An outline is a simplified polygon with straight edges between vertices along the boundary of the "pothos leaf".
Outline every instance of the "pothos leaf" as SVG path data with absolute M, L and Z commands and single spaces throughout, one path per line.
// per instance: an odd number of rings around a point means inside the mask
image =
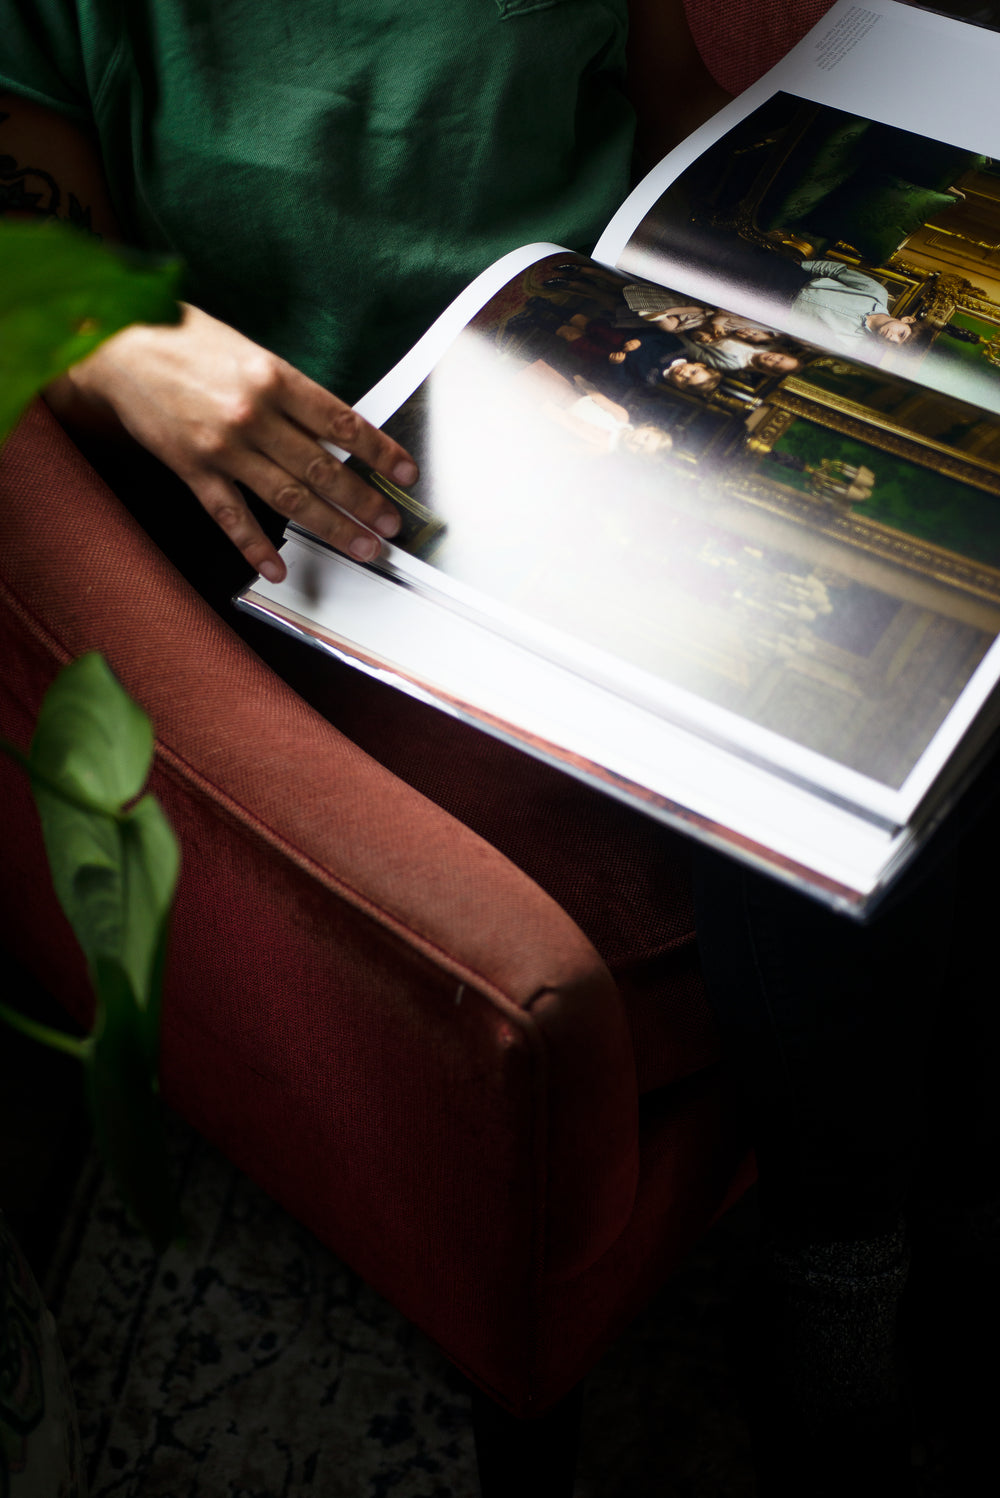
M 175 1205 L 166 1162 L 158 1095 L 160 995 L 170 912 L 179 869 L 179 845 L 153 795 L 131 804 L 146 780 L 152 758 L 153 734 L 147 716 L 124 692 L 101 657 L 92 654 L 73 662 L 62 671 L 46 695 L 27 759 L 56 893 L 87 960 L 97 1004 L 93 1036 L 81 1044 L 98 1144 L 127 1204 L 158 1247 L 173 1233 Z
M 140 793 L 148 775 L 153 753 L 153 732 L 147 716 L 122 688 L 99 653 L 91 652 L 73 661 L 62 670 L 47 693 L 37 721 L 30 752 L 31 767 L 52 782 L 113 815 Z
M 103 341 L 130 323 L 172 323 L 178 321 L 179 262 L 159 260 L 106 246 L 81 231 L 55 221 L 0 221 L 0 441 L 5 437 L 30 399 L 59 374 L 92 352 Z

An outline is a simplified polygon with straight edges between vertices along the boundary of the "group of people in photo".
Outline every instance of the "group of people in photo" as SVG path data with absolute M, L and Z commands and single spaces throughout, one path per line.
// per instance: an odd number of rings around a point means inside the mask
M 729 311 L 692 300 L 675 291 L 640 282 L 627 283 L 599 267 L 582 261 L 543 266 L 540 273 L 529 273 L 530 296 L 497 330 L 499 346 L 525 362 L 524 375 L 538 384 L 539 395 L 560 426 L 571 426 L 585 441 L 606 451 L 621 445 L 650 456 L 669 450 L 680 409 L 676 394 L 703 400 L 738 386 L 745 397 L 769 381 L 799 372 L 805 365 L 806 349 L 775 330 Z

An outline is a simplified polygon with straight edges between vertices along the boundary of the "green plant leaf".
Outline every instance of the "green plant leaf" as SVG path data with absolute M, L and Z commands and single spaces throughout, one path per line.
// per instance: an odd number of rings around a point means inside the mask
M 121 838 L 116 819 L 103 812 L 90 810 L 70 803 L 38 784 L 33 785 L 56 896 L 83 951 L 92 973 L 99 955 L 121 956 L 125 907 Z
M 137 1001 L 147 1014 L 147 1049 L 154 1055 L 159 1024 L 159 991 L 167 926 L 179 869 L 179 852 L 176 840 L 155 798 L 146 795 L 131 811 L 119 818 L 71 804 L 36 784 L 35 793 L 56 894 L 93 973 L 100 959 L 113 958 L 124 967 Z
M 170 914 L 179 870 L 179 849 L 171 828 L 154 796 L 146 795 L 119 824 L 123 863 L 124 909 L 121 960 L 142 1013 L 141 1021 L 148 1061 L 155 1066 L 158 1049 L 161 986 Z
M 100 955 L 91 971 L 99 1010 L 91 1050 L 85 1064 L 97 1145 L 128 1208 L 158 1251 L 166 1247 L 177 1231 L 177 1204 L 166 1152 L 161 1107 L 154 1071 L 150 1071 L 143 1007 L 138 1001 L 124 966 L 113 957 Z
M 178 844 L 155 798 L 148 794 L 130 806 L 146 781 L 152 758 L 153 736 L 147 716 L 125 693 L 101 657 L 92 653 L 66 666 L 46 693 L 27 759 L 56 893 L 86 957 L 97 1004 L 93 1033 L 77 1049 L 84 1063 L 97 1144 L 128 1208 L 159 1250 L 176 1232 L 176 1202 L 167 1161 L 158 1091 L 160 996 L 170 914 L 179 868 Z
M 126 807 L 144 785 L 152 758 L 153 736 L 148 718 L 123 690 L 99 654 L 89 654 L 69 664 L 52 685 L 43 703 L 28 757 L 56 894 L 93 971 L 101 958 L 112 958 L 123 966 L 137 1003 L 149 1012 L 149 1044 L 155 1047 L 159 1000 L 154 1000 L 165 932 L 180 864 L 176 841 L 155 799 L 148 795 L 127 811 Z
M 177 300 L 181 270 L 178 261 L 159 261 L 124 250 L 108 248 L 84 233 L 56 221 L 30 222 L 0 220 L 0 442 L 33 396 L 60 373 L 92 352 L 100 343 L 130 323 L 174 323 L 180 318 Z
M 36 725 L 29 756 L 32 771 L 92 805 L 114 814 L 140 793 L 147 777 L 153 754 L 153 732 L 146 714 L 124 691 L 101 656 L 92 652 L 73 661 L 61 671 L 46 695 Z

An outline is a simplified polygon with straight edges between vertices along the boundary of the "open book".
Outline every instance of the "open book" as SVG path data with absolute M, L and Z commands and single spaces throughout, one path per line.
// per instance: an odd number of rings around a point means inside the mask
M 514 251 L 477 279 L 357 409 L 400 439 L 422 466 L 411 495 L 374 479 L 400 502 L 405 529 L 372 567 L 356 564 L 291 526 L 283 550 L 289 578 L 278 586 L 259 579 L 238 598 L 240 606 L 857 915 L 869 909 L 942 818 L 983 757 L 1000 710 L 1000 116 L 995 106 L 1000 35 L 890 0 L 841 1 L 778 67 L 662 161 L 619 208 L 590 259 L 547 244 Z

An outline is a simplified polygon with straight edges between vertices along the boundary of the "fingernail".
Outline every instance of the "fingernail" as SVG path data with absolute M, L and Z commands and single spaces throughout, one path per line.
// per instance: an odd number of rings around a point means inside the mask
M 358 536 L 350 543 L 349 554 L 356 559 L 367 562 L 373 560 L 377 555 L 380 549 L 377 540 L 370 536 Z
M 392 479 L 397 483 L 405 487 L 414 483 L 418 476 L 417 465 L 411 461 L 400 461 L 392 471 Z
M 382 513 L 372 522 L 373 528 L 380 535 L 386 538 L 390 538 L 396 535 L 400 528 L 400 519 L 396 511 L 387 511 Z
M 272 583 L 278 584 L 283 580 L 285 573 L 284 568 L 281 564 L 271 561 L 264 561 L 260 567 L 260 572 L 262 576 Z

